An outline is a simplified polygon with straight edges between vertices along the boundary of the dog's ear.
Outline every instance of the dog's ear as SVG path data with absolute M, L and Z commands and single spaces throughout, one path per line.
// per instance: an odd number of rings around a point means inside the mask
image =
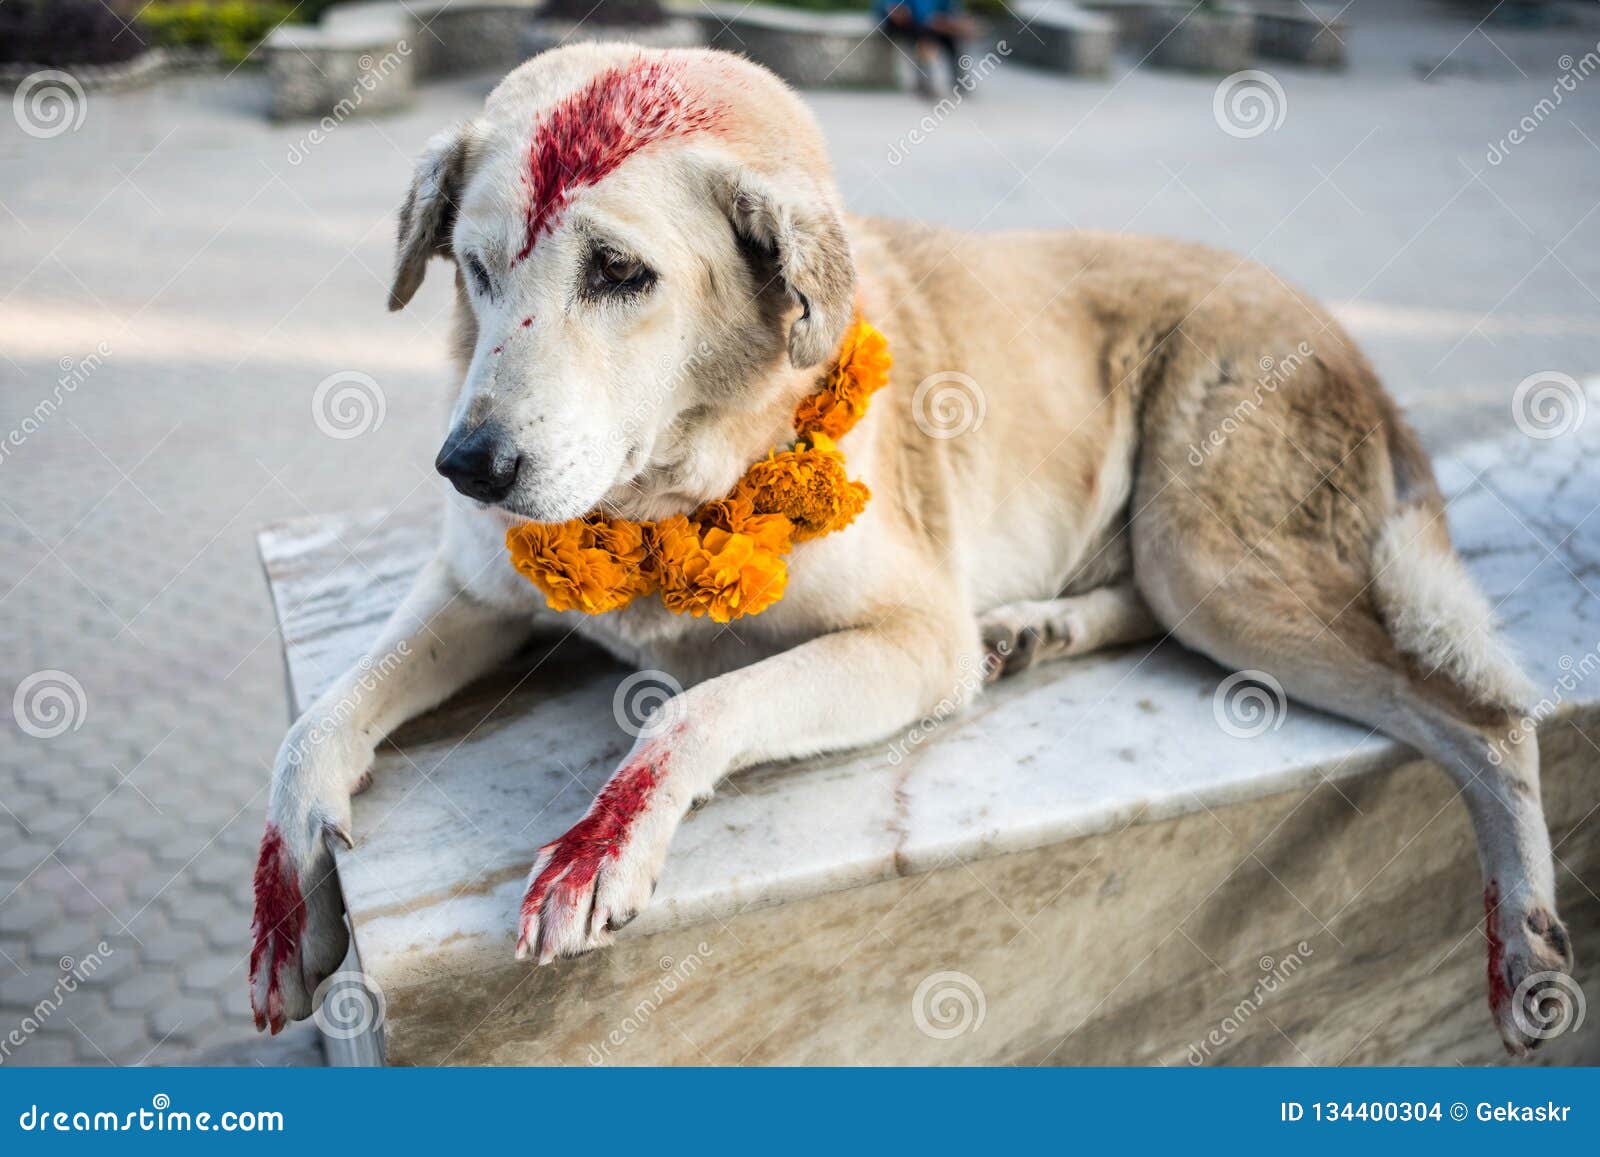
M 427 262 L 432 256 L 452 257 L 450 238 L 456 218 L 456 206 L 474 150 L 477 135 L 471 121 L 434 137 L 419 160 L 407 195 L 399 212 L 395 271 L 389 297 L 389 310 L 400 310 L 411 300 L 424 278 Z
M 833 355 L 854 312 L 855 271 L 847 237 L 838 212 L 825 193 L 817 191 L 811 181 L 796 181 L 785 191 L 767 177 L 746 170 L 725 174 L 718 191 L 736 234 L 773 256 L 779 277 L 802 311 L 788 332 L 789 359 L 796 368 L 809 368 Z

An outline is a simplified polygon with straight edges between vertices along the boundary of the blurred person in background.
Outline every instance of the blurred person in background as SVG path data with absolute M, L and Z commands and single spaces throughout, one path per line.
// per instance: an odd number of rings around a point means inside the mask
M 885 32 L 893 38 L 912 45 L 917 70 L 916 91 L 931 100 L 939 97 L 941 91 L 934 74 L 937 58 L 942 50 L 948 62 L 950 88 L 960 84 L 965 72 L 961 59 L 961 42 L 975 33 L 973 22 L 961 9 L 960 0 L 874 0 L 874 12 Z

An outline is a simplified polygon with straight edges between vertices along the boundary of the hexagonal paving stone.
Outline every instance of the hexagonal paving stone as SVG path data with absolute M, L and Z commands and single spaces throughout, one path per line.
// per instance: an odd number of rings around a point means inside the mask
M 72 920 L 38 931 L 32 939 L 32 949 L 35 956 L 42 958 L 59 958 L 63 956 L 71 956 L 75 959 L 87 951 L 92 951 L 95 943 L 93 932 L 85 927 L 81 921 Z
M 182 1044 L 192 1044 L 205 1041 L 215 1029 L 222 1018 L 216 997 L 212 996 L 182 995 L 175 999 L 164 1001 L 152 1010 L 147 1019 L 151 1031 L 157 1040 L 166 1040 Z
M 41 1001 L 52 1001 L 57 999 L 61 973 L 53 967 L 46 967 L 35 962 L 24 974 L 14 971 L 0 979 L 0 1007 L 9 1016 L 19 1016 L 25 1011 L 34 1009 Z
M 58 1034 L 41 1032 L 28 1036 L 20 1047 L 15 1047 L 8 1058 L 12 1064 L 48 1066 L 71 1065 L 76 1059 L 75 1049 L 71 1040 Z
M 241 988 L 248 982 L 247 957 L 244 953 L 212 952 L 197 956 L 181 966 L 180 983 L 185 990 L 214 992 L 236 982 Z
M 171 971 L 158 968 L 141 968 L 116 984 L 110 991 L 110 1004 L 114 1011 L 130 1011 L 147 1009 L 159 1001 L 170 999 L 174 996 L 176 989 L 175 977 Z
M 180 965 L 207 950 L 205 939 L 196 928 L 180 928 L 152 936 L 144 936 L 144 945 L 141 955 L 148 964 L 163 966 Z
M 135 1063 L 152 1044 L 145 1016 L 137 1012 L 114 1013 L 104 1009 L 79 1016 L 75 1010 L 70 1016 L 69 1023 L 78 1037 L 77 1052 L 85 1063 L 106 1063 L 106 1057 L 114 1064 Z

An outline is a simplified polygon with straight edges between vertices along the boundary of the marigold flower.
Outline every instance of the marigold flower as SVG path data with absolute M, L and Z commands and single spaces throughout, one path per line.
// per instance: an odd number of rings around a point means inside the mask
M 508 529 L 505 540 L 514 567 L 543 591 L 550 607 L 556 611 L 577 610 L 596 615 L 627 606 L 636 596 L 653 592 L 656 582 L 645 566 L 646 556 L 641 525 L 594 515 L 560 524 L 526 523 Z
M 801 436 L 819 432 L 835 440 L 849 431 L 866 412 L 871 395 L 886 384 L 892 362 L 884 335 L 870 324 L 858 318 L 847 331 L 841 346 L 839 358 L 829 372 L 822 389 L 802 400 L 795 412 L 794 427 Z
M 817 435 L 811 445 L 801 442 L 793 450 L 770 453 L 768 458 L 752 466 L 741 485 L 759 509 L 781 514 L 794 524 L 794 541 L 805 541 L 847 526 L 860 513 L 871 494 L 865 486 L 848 478 L 843 458 L 825 435 Z

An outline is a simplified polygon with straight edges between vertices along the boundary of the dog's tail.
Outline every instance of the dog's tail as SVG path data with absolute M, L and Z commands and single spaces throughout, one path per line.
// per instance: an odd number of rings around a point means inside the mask
M 1476 703 L 1513 711 L 1532 701 L 1532 687 L 1496 628 L 1494 610 L 1464 567 L 1450 540 L 1443 501 L 1426 458 L 1410 430 L 1402 426 L 1391 431 L 1391 450 L 1397 506 L 1380 527 L 1373 549 L 1371 589 L 1380 615 L 1396 648 L 1421 666 L 1424 675 L 1443 674 Z

